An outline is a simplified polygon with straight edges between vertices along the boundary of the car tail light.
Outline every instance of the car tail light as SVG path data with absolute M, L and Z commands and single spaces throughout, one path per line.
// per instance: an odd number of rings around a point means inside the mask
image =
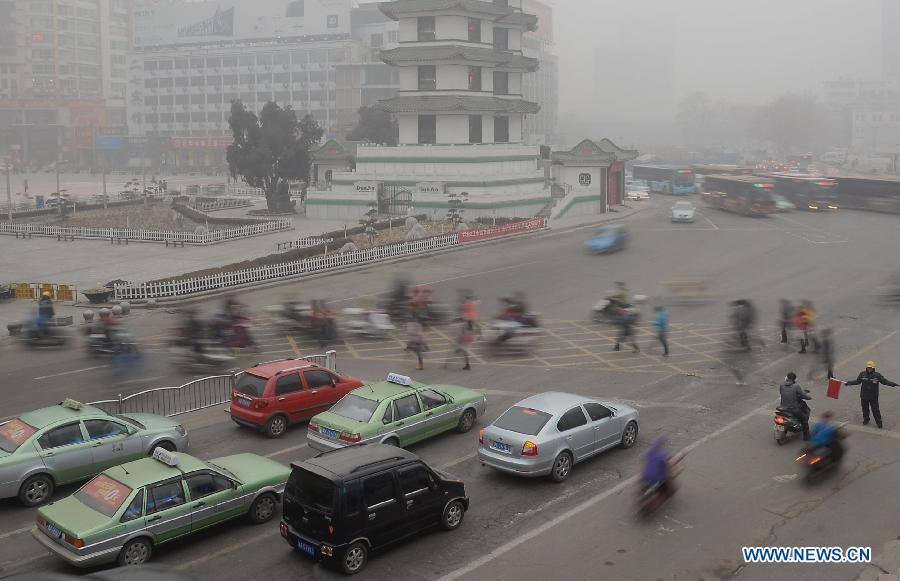
M 39 515 L 37 516 L 36 517 L 36 523 L 41 526 L 45 526 L 46 524 L 46 520 Z
M 262 409 L 268 407 L 268 401 L 261 399 L 259 399 L 254 401 L 256 409 Z
M 785 418 L 781 416 L 775 416 L 775 420 L 774 420 L 776 424 L 783 425 L 785 424 Z
M 82 539 L 74 538 L 68 535 L 64 535 L 64 540 L 68 543 L 76 548 L 82 548 L 86 545 Z
M 322 555 L 330 557 L 333 553 L 333 548 L 326 545 L 322 545 L 321 551 Z
M 484 438 L 485 428 L 481 428 L 479 431 L 479 443 L 482 444 L 484 443 Z
M 815 456 L 817 457 L 813 457 L 809 462 L 810 465 L 812 465 L 816 464 L 822 460 L 822 457 L 820 456 Z
M 523 446 L 521 456 L 538 456 L 538 449 L 536 444 L 530 441 L 526 441 Z
M 311 421 L 309 421 L 308 426 L 308 430 L 311 431 L 317 432 L 319 431 L 319 427 L 318 426 L 315 422 Z
M 280 531 L 282 536 L 286 538 L 287 538 L 288 534 L 288 527 L 286 523 L 282 522 L 280 524 Z
M 351 434 L 347 432 L 342 432 L 339 437 L 340 440 L 352 443 L 357 443 L 361 441 L 361 436 L 359 433 Z
M 333 525 L 329 525 L 328 528 L 329 534 L 334 534 L 334 530 L 335 530 Z

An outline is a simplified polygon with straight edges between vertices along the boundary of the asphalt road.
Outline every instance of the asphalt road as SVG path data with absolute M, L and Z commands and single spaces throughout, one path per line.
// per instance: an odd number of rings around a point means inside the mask
M 461 371 L 451 355 L 448 329 L 432 329 L 425 371 L 417 372 L 399 341 L 338 341 L 340 370 L 370 380 L 380 380 L 389 370 L 413 375 L 417 380 L 461 384 L 487 393 L 487 423 L 528 393 L 562 390 L 633 403 L 642 413 L 639 445 L 628 451 L 616 450 L 577 466 L 571 478 L 562 485 L 507 477 L 480 466 L 475 459 L 476 429 L 466 435 L 448 434 L 412 448 L 429 463 L 464 478 L 473 504 L 463 525 L 454 533 L 433 532 L 373 558 L 363 577 L 373 579 L 543 579 L 564 574 L 566 579 L 854 579 L 866 569 L 861 565 L 752 565 L 743 563 L 740 548 L 746 545 L 872 546 L 877 558 L 887 557 L 881 547 L 898 536 L 893 516 L 900 505 L 895 489 L 900 431 L 900 391 L 882 390 L 885 430 L 862 428 L 855 388 L 848 388 L 840 401 L 825 400 L 823 375 L 805 385 L 813 391 L 813 412 L 830 408 L 854 426 L 842 472 L 810 489 L 799 482 L 793 462 L 799 443 L 777 447 L 772 440 L 771 411 L 781 379 L 792 369 L 804 380 L 815 359 L 777 343 L 778 298 L 814 300 L 822 324 L 835 328 L 839 378 L 854 375 L 872 358 L 887 378 L 900 378 L 896 330 L 900 313 L 877 303 L 870 293 L 897 265 L 892 252 L 900 242 L 896 217 L 850 212 L 820 215 L 797 213 L 758 220 L 704 209 L 695 224 L 672 224 L 667 220 L 668 198 L 655 198 L 648 209 L 628 220 L 633 244 L 623 253 L 600 257 L 586 255 L 581 248 L 591 230 L 559 232 L 242 294 L 256 314 L 256 332 L 263 354 L 242 354 L 241 363 L 322 351 L 308 340 L 281 336 L 264 308 L 288 297 L 328 299 L 340 308 L 385 290 L 400 271 L 417 282 L 434 284 L 439 298 L 451 302 L 458 288 L 475 289 L 482 301 L 483 317 L 493 313 L 498 298 L 517 290 L 525 291 L 549 330 L 542 347 L 533 357 L 492 358 L 479 349 L 470 372 Z M 166 359 L 166 336 L 177 320 L 175 313 L 136 311 L 125 322 L 145 346 L 147 362 L 121 385 L 115 385 L 104 362 L 88 358 L 82 350 L 29 352 L 5 339 L 0 342 L 2 418 L 69 397 L 91 400 L 163 385 L 177 385 L 186 379 Z M 329 578 L 337 576 L 310 563 L 281 540 L 276 523 L 257 527 L 237 521 L 159 551 L 154 560 L 189 571 L 200 579 Z M 641 329 L 641 354 L 611 351 L 611 329 L 589 322 L 590 307 L 617 279 L 663 303 L 662 282 L 685 277 L 706 279 L 719 298 L 699 305 L 671 305 L 672 357 L 662 358 L 649 329 Z M 301 427 L 274 441 L 235 426 L 219 408 L 186 416 L 193 454 L 206 458 L 250 450 L 287 463 L 312 456 Z M 644 451 L 655 436 L 668 433 L 673 449 L 689 449 L 679 495 L 649 522 L 637 522 L 632 515 L 633 483 Z M 0 501 L 0 574 L 32 570 L 69 570 L 46 553 L 27 534 L 34 512 Z M 727 299 L 752 298 L 761 309 L 761 331 L 766 344 L 744 363 L 752 372 L 746 386 L 737 386 L 726 366 Z M 219 300 L 200 306 L 210 311 Z

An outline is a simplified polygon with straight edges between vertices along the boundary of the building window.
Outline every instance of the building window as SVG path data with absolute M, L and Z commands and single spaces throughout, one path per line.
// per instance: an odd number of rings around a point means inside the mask
M 420 145 L 436 143 L 436 115 L 419 115 L 418 120 L 418 142 Z
M 493 28 L 493 36 L 494 40 L 493 45 L 495 50 L 508 50 L 509 44 L 509 40 L 508 35 L 509 31 L 505 28 Z
M 580 173 L 579 176 L 579 184 L 582 186 L 590 186 L 592 182 L 592 177 L 590 173 Z
M 482 68 L 478 66 L 468 66 L 468 89 L 471 91 L 482 91 Z
M 468 18 L 468 41 L 481 43 L 481 20 L 476 18 Z
M 435 28 L 435 17 L 431 16 L 429 17 L 418 17 L 418 41 L 432 41 L 436 39 Z
M 436 90 L 436 65 L 423 65 L 418 67 L 418 74 L 419 78 L 418 83 L 418 89 L 421 91 L 431 91 Z
M 469 143 L 476 144 L 482 143 L 482 116 L 478 115 L 469 115 Z
M 495 95 L 509 95 L 509 72 L 495 72 L 493 74 L 493 91 Z
M 371 44 L 372 48 L 381 48 L 384 43 L 384 37 L 383 33 L 377 33 L 371 35 Z
M 509 117 L 494 117 L 494 143 L 509 143 Z

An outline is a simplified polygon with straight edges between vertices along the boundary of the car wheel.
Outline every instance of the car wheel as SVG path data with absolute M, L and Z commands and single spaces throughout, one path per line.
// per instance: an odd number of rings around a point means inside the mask
M 43 474 L 28 477 L 22 485 L 19 492 L 19 499 L 22 504 L 27 507 L 36 507 L 48 501 L 52 496 L 54 489 L 54 484 L 53 480 L 49 475 Z
M 475 411 L 471 409 L 467 409 L 461 416 L 456 430 L 460 433 L 465 433 L 471 430 L 474 425 L 476 417 Z
M 281 415 L 275 415 L 266 423 L 265 430 L 266 435 L 270 438 L 279 438 L 284 435 L 287 428 L 287 421 L 285 417 Z
M 368 555 L 368 547 L 364 542 L 358 541 L 349 546 L 344 553 L 341 562 L 341 568 L 344 573 L 348 575 L 353 575 L 360 572 L 366 566 Z
M 398 439 L 394 437 L 393 437 L 386 439 L 383 443 L 383 444 L 391 446 L 400 447 L 400 443 Z
M 441 525 L 445 530 L 450 531 L 457 529 L 463 521 L 465 512 L 465 507 L 462 502 L 458 500 L 454 500 L 446 506 L 442 515 Z
M 563 482 L 568 478 L 572 470 L 573 460 L 571 453 L 567 452 L 563 452 L 558 455 L 553 464 L 550 475 L 551 479 L 556 482 Z
M 639 429 L 637 423 L 633 421 L 628 423 L 623 431 L 620 446 L 625 449 L 631 448 L 636 442 Z
M 256 498 L 251 505 L 248 513 L 251 520 L 255 524 L 262 524 L 267 522 L 272 519 L 276 511 L 276 507 L 277 501 L 275 496 L 270 493 L 265 493 Z
M 127 542 L 120 552 L 117 560 L 119 566 L 132 566 L 145 564 L 150 558 L 152 554 L 152 544 L 148 538 L 138 538 Z
M 158 443 L 150 450 L 148 455 L 152 456 L 155 449 L 157 448 L 161 448 L 169 452 L 176 452 L 177 450 L 176 446 L 172 442 L 168 441 L 164 441 Z

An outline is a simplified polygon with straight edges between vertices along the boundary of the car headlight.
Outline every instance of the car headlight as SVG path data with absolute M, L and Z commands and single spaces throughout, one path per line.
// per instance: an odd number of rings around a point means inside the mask
M 184 426 L 179 424 L 179 425 L 175 426 L 174 431 L 177 433 L 181 436 L 185 436 L 186 434 L 186 430 Z

